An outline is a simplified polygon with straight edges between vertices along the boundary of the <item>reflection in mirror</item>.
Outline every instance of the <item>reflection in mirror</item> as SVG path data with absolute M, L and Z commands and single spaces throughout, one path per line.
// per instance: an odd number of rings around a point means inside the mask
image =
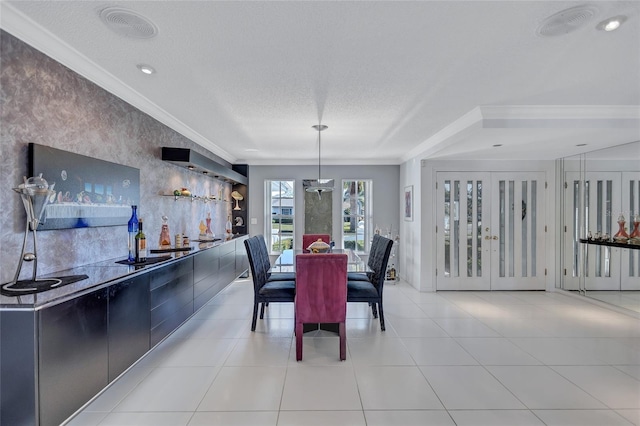
M 640 246 L 625 238 L 613 240 L 623 227 L 628 235 L 633 232 L 634 217 L 640 217 L 640 141 L 561 159 L 563 181 L 562 211 L 563 228 L 561 289 L 572 291 L 640 313 Z

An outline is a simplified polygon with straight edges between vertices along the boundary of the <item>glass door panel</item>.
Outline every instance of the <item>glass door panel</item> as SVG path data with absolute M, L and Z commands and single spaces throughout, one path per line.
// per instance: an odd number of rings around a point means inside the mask
M 492 189 L 494 204 L 492 211 L 491 255 L 493 264 L 491 286 L 491 290 L 506 290 L 523 289 L 532 290 L 545 288 L 544 254 L 538 249 L 543 246 L 545 237 L 544 224 L 544 173 L 532 172 L 493 172 L 492 177 Z
M 489 252 L 490 240 L 485 240 L 483 229 L 487 222 L 482 205 L 489 202 L 482 183 L 489 181 L 490 174 L 484 173 L 456 172 L 442 172 L 437 174 L 437 189 L 436 193 L 438 210 L 436 215 L 437 219 L 437 278 L 436 289 L 441 290 L 488 290 L 490 286 Z

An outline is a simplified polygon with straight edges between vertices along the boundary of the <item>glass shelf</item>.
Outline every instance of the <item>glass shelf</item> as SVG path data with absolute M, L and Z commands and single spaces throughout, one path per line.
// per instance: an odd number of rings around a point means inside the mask
M 585 244 L 605 246 L 616 247 L 621 248 L 632 249 L 636 249 L 636 250 L 640 249 L 640 245 L 627 243 L 620 243 L 609 241 L 599 241 L 584 239 L 580 239 L 580 242 Z
M 188 200 L 192 202 L 194 201 L 198 201 L 206 203 L 211 202 L 222 202 L 227 203 L 230 201 L 224 200 L 219 200 L 215 198 L 210 198 L 210 197 L 190 195 L 191 196 L 180 195 L 166 194 L 161 195 L 164 197 L 170 197 L 174 198 L 174 201 L 178 201 L 180 199 L 184 200 Z

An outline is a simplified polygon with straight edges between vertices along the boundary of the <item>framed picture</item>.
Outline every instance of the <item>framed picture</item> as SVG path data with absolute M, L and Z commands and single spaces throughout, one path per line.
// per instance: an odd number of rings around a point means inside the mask
M 54 193 L 45 208 L 43 219 L 38 226 L 38 230 L 126 225 L 131 215 L 131 205 L 138 205 L 140 198 L 140 173 L 139 169 L 97 159 L 41 145 L 29 143 L 29 176 L 41 175 L 50 185 L 54 184 Z
M 413 221 L 413 185 L 405 187 L 404 192 L 404 217 L 405 221 Z

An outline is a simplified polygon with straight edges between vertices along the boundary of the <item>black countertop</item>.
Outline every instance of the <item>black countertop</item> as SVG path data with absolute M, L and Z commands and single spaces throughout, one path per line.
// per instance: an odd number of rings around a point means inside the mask
M 192 251 L 153 254 L 149 257 L 168 256 L 167 260 L 145 266 L 124 265 L 115 262 L 125 260 L 121 257 L 102 261 L 91 264 L 80 266 L 38 277 L 40 279 L 73 275 L 88 275 L 87 279 L 68 284 L 61 287 L 38 293 L 16 296 L 10 296 L 0 295 L 0 310 L 13 309 L 35 309 L 40 308 L 50 303 L 66 300 L 103 285 L 129 277 L 161 267 L 176 260 L 191 256 L 199 252 L 231 242 L 245 235 L 235 235 L 232 240 L 201 243 L 191 242 Z

